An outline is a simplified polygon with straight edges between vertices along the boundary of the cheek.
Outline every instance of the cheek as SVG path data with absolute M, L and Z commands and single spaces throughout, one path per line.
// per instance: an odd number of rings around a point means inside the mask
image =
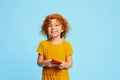
M 50 31 L 52 29 L 48 28 L 47 31 Z
M 63 31 L 63 27 L 61 25 L 59 28 L 60 31 Z
M 62 33 L 64 31 L 64 27 L 62 25 L 61 29 Z
M 49 33 L 47 34 L 50 34 L 50 30 L 46 31 Z
M 48 34 L 50 33 L 50 29 L 49 28 L 46 30 Z
M 62 29 L 61 32 L 64 32 L 64 29 Z
M 65 29 L 61 28 L 61 32 L 65 31 L 63 30 Z

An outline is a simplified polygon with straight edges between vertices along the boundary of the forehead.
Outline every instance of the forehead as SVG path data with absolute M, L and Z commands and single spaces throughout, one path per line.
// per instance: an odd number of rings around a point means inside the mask
M 51 18 L 50 23 L 61 23 L 57 20 L 59 19 L 52 19 Z

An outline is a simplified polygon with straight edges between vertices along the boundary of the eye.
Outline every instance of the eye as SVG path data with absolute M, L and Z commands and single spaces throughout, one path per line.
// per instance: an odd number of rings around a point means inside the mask
M 59 26 L 57 23 L 55 26 Z
M 53 25 L 49 24 L 48 27 L 51 27 Z

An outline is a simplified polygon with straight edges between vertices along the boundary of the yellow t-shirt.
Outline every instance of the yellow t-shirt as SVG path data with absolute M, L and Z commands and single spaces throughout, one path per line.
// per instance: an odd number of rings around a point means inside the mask
M 39 54 L 43 55 L 45 60 L 54 59 L 61 60 L 65 62 L 66 62 L 66 58 L 67 56 L 71 56 L 73 53 L 73 51 L 71 45 L 68 41 L 64 40 L 60 43 L 58 44 L 53 44 L 47 40 L 42 40 L 44 41 L 41 41 L 37 49 L 38 54 Z M 53 73 L 57 74 L 61 74 L 68 73 L 68 69 L 61 69 L 47 68 L 43 68 L 43 73 L 46 74 L 55 74 Z

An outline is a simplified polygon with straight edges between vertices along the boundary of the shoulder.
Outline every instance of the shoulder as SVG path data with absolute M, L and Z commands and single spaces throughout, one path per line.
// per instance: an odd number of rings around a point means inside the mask
M 43 40 L 39 43 L 46 43 L 47 41 L 48 40 Z
M 45 45 L 47 42 L 47 40 L 42 40 L 41 42 L 40 40 L 40 45 Z
M 71 45 L 71 43 L 69 41 L 65 40 L 63 40 L 64 44 L 67 45 Z

